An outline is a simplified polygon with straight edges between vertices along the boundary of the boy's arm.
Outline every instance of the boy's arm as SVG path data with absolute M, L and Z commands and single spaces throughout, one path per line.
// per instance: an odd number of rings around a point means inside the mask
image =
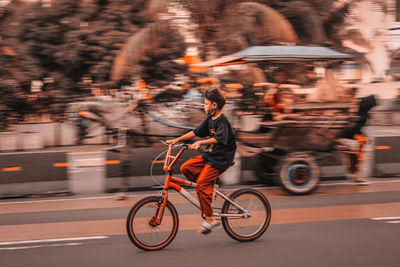
M 219 141 L 214 138 L 210 138 L 206 139 L 197 141 L 189 146 L 189 149 L 194 150 L 198 150 L 201 145 L 208 145 L 217 144 L 218 142 Z
M 195 135 L 193 131 L 191 131 L 177 138 L 171 140 L 167 140 L 166 142 L 171 144 L 173 145 L 179 142 L 187 140 L 192 138 L 196 136 Z

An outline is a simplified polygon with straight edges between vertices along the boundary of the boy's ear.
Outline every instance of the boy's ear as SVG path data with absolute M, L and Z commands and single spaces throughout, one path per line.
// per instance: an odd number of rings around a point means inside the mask
M 214 103 L 213 101 L 212 106 L 214 109 L 217 109 L 218 105 L 215 101 Z

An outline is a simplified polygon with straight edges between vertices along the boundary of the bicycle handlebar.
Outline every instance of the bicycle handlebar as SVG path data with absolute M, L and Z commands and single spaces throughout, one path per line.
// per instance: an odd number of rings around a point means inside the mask
M 181 142 L 177 144 L 172 145 L 176 147 L 181 146 L 187 146 L 190 144 L 183 142 Z M 161 141 L 162 144 L 163 142 L 163 144 L 168 146 L 171 144 L 165 141 Z
M 165 158 L 163 170 L 166 171 L 167 171 L 173 167 L 185 149 L 189 149 L 188 148 L 190 144 L 186 143 L 181 143 L 173 145 L 164 141 L 162 141 L 160 142 L 168 146 L 168 148 L 167 153 Z M 183 147 L 179 153 L 175 156 L 171 156 L 172 148 L 174 147 Z M 200 147 L 197 151 L 201 152 L 199 153 L 202 153 L 206 152 L 202 149 Z M 171 164 L 170 165 L 170 161 L 171 157 L 173 160 Z
M 184 148 L 189 149 L 189 146 L 192 144 L 188 142 L 180 142 L 180 143 L 172 145 L 172 146 L 172 148 L 175 147 L 186 147 Z M 167 146 L 170 146 L 171 144 L 168 143 L 164 141 L 162 141 L 160 142 Z M 206 151 L 204 149 L 200 148 L 196 151 L 200 151 L 198 152 L 203 153 Z

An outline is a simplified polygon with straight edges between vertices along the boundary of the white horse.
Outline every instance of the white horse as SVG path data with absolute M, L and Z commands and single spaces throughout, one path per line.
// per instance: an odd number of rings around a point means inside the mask
M 119 139 L 123 138 L 125 142 L 129 141 L 131 147 L 147 146 L 159 141 L 161 137 L 167 138 L 180 135 L 196 127 L 205 117 L 202 106 L 192 103 L 180 102 L 171 102 L 155 104 L 144 101 L 140 101 L 130 104 L 117 102 L 95 101 L 71 102 L 66 110 L 69 116 L 75 123 L 78 127 L 78 140 L 82 141 L 83 139 L 90 138 L 90 134 L 97 126 L 104 126 L 107 133 L 112 133 L 119 137 Z

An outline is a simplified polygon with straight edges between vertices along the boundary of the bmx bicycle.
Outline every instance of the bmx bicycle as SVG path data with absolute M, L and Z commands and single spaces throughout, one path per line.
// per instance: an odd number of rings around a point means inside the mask
M 196 183 L 182 179 L 173 176 L 174 167 L 182 154 L 188 146 L 187 144 L 179 144 L 174 146 L 168 143 L 168 148 L 165 159 L 163 169 L 166 173 L 166 178 L 162 189 L 159 195 L 146 197 L 138 201 L 130 210 L 127 217 L 126 224 L 127 233 L 130 239 L 138 248 L 149 251 L 162 249 L 170 244 L 177 234 L 179 223 L 179 217 L 176 209 L 172 203 L 168 200 L 168 191 L 170 188 L 175 190 L 195 206 L 200 209 L 200 205 L 197 199 L 192 196 L 183 186 L 192 187 L 196 187 Z M 243 242 L 251 241 L 260 237 L 267 229 L 270 223 L 271 217 L 271 208 L 268 200 L 264 194 L 257 190 L 248 188 L 236 190 L 228 196 L 220 190 L 217 184 L 215 184 L 213 199 L 213 206 L 214 216 L 221 220 L 223 228 L 230 237 L 236 240 Z M 215 208 L 214 203 L 217 196 L 221 197 L 224 200 L 222 208 Z M 172 155 L 172 148 L 178 146 L 182 147 L 176 155 Z

